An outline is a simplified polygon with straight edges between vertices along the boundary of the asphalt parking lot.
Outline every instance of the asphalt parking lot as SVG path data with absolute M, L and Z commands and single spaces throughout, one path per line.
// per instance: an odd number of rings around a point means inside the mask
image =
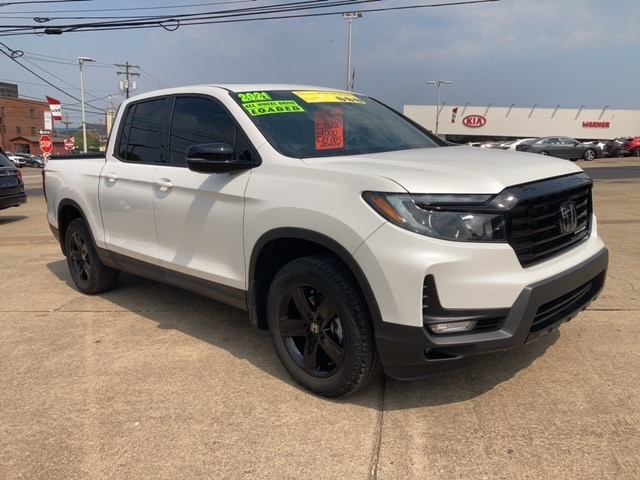
M 102 296 L 83 296 L 72 287 L 63 257 L 46 224 L 44 199 L 39 188 L 39 170 L 24 168 L 24 174 L 31 193 L 26 206 L 0 211 L 0 417 L 0 480 L 13 479 L 351 479 L 640 479 L 640 240 L 640 179 L 619 175 L 595 181 L 595 204 L 600 233 L 610 250 L 610 268 L 604 293 L 589 309 L 558 330 L 523 349 L 487 356 L 466 371 L 409 383 L 382 378 L 367 390 L 345 399 L 329 400 L 311 395 L 294 385 L 276 358 L 268 334 L 251 329 L 245 313 L 183 291 L 130 276 L 123 276 L 119 288 Z M 580 165 L 588 170 L 640 165 L 637 159 L 605 159 Z

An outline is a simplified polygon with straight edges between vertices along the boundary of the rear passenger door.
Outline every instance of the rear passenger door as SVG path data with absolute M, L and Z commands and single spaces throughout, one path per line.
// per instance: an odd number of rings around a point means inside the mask
M 220 102 L 209 96 L 186 95 L 174 97 L 170 125 L 168 162 L 158 166 L 153 181 L 153 207 L 159 245 L 160 264 L 167 269 L 165 276 L 171 275 L 174 282 L 191 281 L 188 276 L 242 290 L 246 288 L 243 243 L 244 192 L 252 170 L 218 174 L 206 174 L 193 172 L 186 167 L 185 151 L 190 145 L 219 142 L 225 142 L 235 147 L 236 156 L 248 160 L 257 154 L 231 116 Z
M 157 264 L 158 251 L 156 230 L 153 215 L 153 192 L 152 183 L 157 165 L 165 161 L 167 157 L 166 139 L 168 128 L 168 112 L 170 97 L 160 97 L 129 104 L 123 115 L 113 151 L 107 153 L 107 162 L 103 170 L 99 190 L 99 197 L 105 233 L 105 241 L 108 249 L 122 255 L 117 259 L 121 262 L 127 262 L 130 269 L 132 259 L 146 263 Z

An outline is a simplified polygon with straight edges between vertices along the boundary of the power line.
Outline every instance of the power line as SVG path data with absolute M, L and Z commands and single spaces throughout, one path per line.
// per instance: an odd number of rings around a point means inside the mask
M 109 21 L 88 22 L 45 26 L 21 25 L 0 25 L 1 33 L 6 36 L 11 35 L 40 34 L 57 35 L 67 33 L 93 31 L 128 30 L 147 28 L 163 28 L 171 32 L 182 26 L 287 19 L 295 18 L 316 17 L 341 14 L 345 7 L 352 9 L 360 4 L 377 4 L 383 0 L 308 0 L 298 2 L 230 9 L 197 13 L 185 13 L 171 16 L 164 15 L 133 17 L 133 19 Z M 501 0 L 465 0 L 461 1 L 414 5 L 400 5 L 384 7 L 359 9 L 359 11 L 370 13 L 450 6 L 456 6 L 495 2 Z M 37 20 L 46 23 L 52 19 L 40 18 Z
M 227 4 L 250 3 L 257 1 L 255 0 L 231 0 L 227 1 L 213 2 L 195 4 L 163 6 L 132 7 L 124 8 L 89 9 L 76 11 L 81 13 L 92 12 L 112 12 L 116 11 L 120 12 L 127 11 L 146 11 L 150 10 L 154 11 L 184 8 L 188 8 Z M 23 18 L 32 18 L 33 12 L 27 11 L 20 11 L 18 12 L 3 12 L 4 15 L 10 15 L 12 16 L 25 14 L 30 16 Z M 52 13 L 57 14 L 61 13 L 61 10 L 57 10 L 43 11 L 39 11 L 40 14 Z M 75 11 L 71 10 L 64 13 L 74 13 Z M 128 18 L 126 17 L 118 16 L 113 18 Z M 79 17 L 82 18 L 93 18 L 91 17 Z M 52 3 L 47 1 L 41 3 Z M 18 19 L 23 17 L 14 17 Z
M 272 3 L 268 5 L 256 5 L 259 0 L 241 0 L 232 2 L 224 1 L 168 7 L 145 7 L 118 9 L 112 9 L 117 11 L 150 10 L 157 11 L 164 8 L 185 8 L 218 6 L 230 4 L 251 3 L 250 7 L 243 7 L 196 13 L 184 13 L 172 16 L 162 15 L 132 17 L 133 21 L 126 17 L 116 17 L 120 20 L 103 22 L 89 22 L 49 27 L 9 25 L 0 26 L 0 35 L 7 36 L 33 34 L 56 34 L 85 31 L 130 30 L 144 28 L 164 28 L 168 30 L 175 30 L 181 26 L 285 19 L 311 17 L 320 17 L 338 14 L 337 9 L 347 7 L 351 9 L 360 4 L 377 5 L 384 0 L 304 0 L 293 2 Z M 459 1 L 415 5 L 399 5 L 397 0 L 393 6 L 359 9 L 362 12 L 380 12 L 424 8 L 467 5 L 500 1 L 501 0 L 465 0 Z M 46 84 L 79 103 L 79 99 L 51 82 L 17 60 L 25 54 L 22 50 L 12 50 L 0 41 L 0 52 Z M 128 99 L 131 88 L 130 78 L 141 74 L 130 71 L 141 67 L 127 63 L 122 65 L 116 63 L 116 67 L 125 68 L 125 72 L 117 72 L 118 75 L 125 75 L 123 89 Z M 49 2 L 41 1 L 32 1 L 0 3 L 0 8 L 4 6 L 33 3 L 63 3 L 88 2 L 93 0 L 53 0 Z M 76 64 L 67 60 L 29 54 L 34 60 L 41 61 L 69 65 Z M 167 86 L 144 71 L 146 79 L 162 88 Z M 47 76 L 52 76 L 68 86 L 73 85 L 47 71 Z M 110 10 L 85 10 L 82 12 L 110 11 Z M 35 67 L 44 70 L 31 61 L 26 60 Z M 46 22 L 51 19 L 40 18 Z M 92 106 L 98 112 L 103 111 Z M 92 17 L 81 17 L 88 19 Z

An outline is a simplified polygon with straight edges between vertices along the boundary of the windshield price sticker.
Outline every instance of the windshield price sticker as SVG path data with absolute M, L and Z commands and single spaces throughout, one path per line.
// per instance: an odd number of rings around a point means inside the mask
M 342 111 L 338 109 L 333 109 L 329 110 L 320 110 L 315 113 L 314 122 L 315 120 L 315 142 L 316 150 L 339 149 L 344 147 L 344 127 Z
M 292 100 L 283 100 L 281 101 L 262 101 L 247 103 L 243 103 L 243 108 L 252 116 L 256 116 L 273 114 L 299 112 L 304 112 L 304 109 L 296 102 Z
M 362 104 L 366 104 L 366 102 L 352 94 L 337 92 L 313 91 L 294 91 L 292 93 L 308 103 L 343 103 Z
M 246 93 L 238 93 L 238 97 L 239 97 L 242 103 L 252 102 L 267 101 L 273 100 L 267 92 L 248 92 Z

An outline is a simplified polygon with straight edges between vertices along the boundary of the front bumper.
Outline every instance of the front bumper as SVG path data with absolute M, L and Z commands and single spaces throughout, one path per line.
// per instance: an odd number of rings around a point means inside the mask
M 424 327 L 416 327 L 383 322 L 375 327 L 377 347 L 386 375 L 397 379 L 415 379 L 462 368 L 472 362 L 477 355 L 510 349 L 522 346 L 551 331 L 574 317 L 596 299 L 604 287 L 608 263 L 608 249 L 602 248 L 597 254 L 573 268 L 548 279 L 542 280 L 525 287 L 494 330 L 475 333 L 440 336 L 433 335 Z M 466 310 L 469 316 L 486 316 L 486 310 Z

